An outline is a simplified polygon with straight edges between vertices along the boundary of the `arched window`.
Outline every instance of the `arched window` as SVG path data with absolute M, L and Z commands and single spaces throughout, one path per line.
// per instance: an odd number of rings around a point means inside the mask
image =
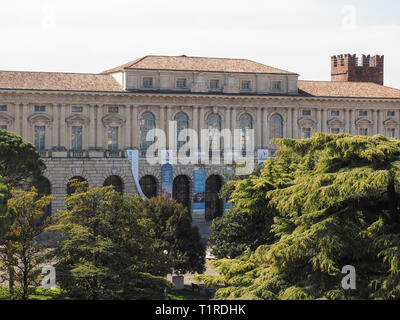
M 147 198 L 152 198 L 157 196 L 157 181 L 154 176 L 148 175 L 146 175 L 140 179 L 139 183 L 144 194 Z
M 283 118 L 278 114 L 276 114 L 272 116 L 270 120 L 270 139 L 276 139 L 283 138 Z
M 73 180 L 77 180 L 79 182 L 86 182 L 86 186 L 88 186 L 87 180 L 84 178 L 80 176 L 77 176 L 70 179 L 67 184 L 67 193 L 68 195 L 72 195 L 76 190 L 76 186 L 75 186 L 72 184 Z
M 221 138 L 219 139 L 213 139 L 214 135 L 218 132 L 219 134 L 221 131 L 221 122 L 222 124 L 221 118 L 218 114 L 214 113 L 212 113 L 208 116 L 207 121 L 207 127 L 209 131 L 209 149 L 212 150 L 219 150 L 221 146 Z
M 188 210 L 189 215 L 190 213 L 191 200 L 190 193 L 190 181 L 188 177 L 184 175 L 180 175 L 175 178 L 173 182 L 173 199 L 185 206 Z
M 241 116 L 239 120 L 239 125 L 241 132 L 241 147 L 242 151 L 246 151 L 246 146 L 251 143 L 251 136 L 246 136 L 246 130 L 253 129 L 253 120 L 251 116 L 247 113 L 246 113 L 242 115 Z
M 206 221 L 210 221 L 217 217 L 222 216 L 223 212 L 223 202 L 225 201 L 219 198 L 218 194 L 222 186 L 222 180 L 220 176 L 216 175 L 212 175 L 207 178 L 206 183 L 205 206 L 205 217 Z
M 146 112 L 141 115 L 140 129 L 140 147 L 142 150 L 146 150 L 150 145 L 154 143 L 155 139 L 155 138 L 151 141 L 146 141 L 147 134 L 149 131 L 156 128 L 156 124 L 155 117 L 151 112 Z
M 104 186 L 108 186 L 112 185 L 117 192 L 123 193 L 123 184 L 122 179 L 118 176 L 114 175 L 109 177 L 104 181 L 103 187 Z
M 188 129 L 189 125 L 189 121 L 188 117 L 185 113 L 181 112 L 177 114 L 174 119 L 177 123 L 177 141 L 176 143 L 177 151 L 187 142 L 189 138 L 187 137 L 186 141 L 179 141 L 179 135 L 182 130 Z

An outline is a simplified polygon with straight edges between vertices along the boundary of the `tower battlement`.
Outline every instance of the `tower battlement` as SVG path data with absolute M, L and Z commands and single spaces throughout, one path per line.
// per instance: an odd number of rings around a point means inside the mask
M 331 81 L 348 82 L 371 82 L 383 85 L 384 81 L 384 55 L 378 55 L 372 56 L 363 54 L 360 59 L 356 54 L 343 54 L 339 55 L 331 56 Z

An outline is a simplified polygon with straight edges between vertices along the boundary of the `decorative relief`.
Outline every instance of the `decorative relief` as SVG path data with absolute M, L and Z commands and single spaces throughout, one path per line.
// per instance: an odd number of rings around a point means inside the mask
M 48 126 L 52 124 L 53 120 L 52 116 L 46 113 L 35 113 L 31 115 L 29 115 L 27 120 L 31 125 L 35 125 L 39 126 L 43 125 L 44 126 Z
M 73 115 L 66 118 L 65 120 L 69 126 L 77 125 L 88 126 L 90 122 L 90 119 L 87 117 L 83 115 L 81 115 L 75 114 L 77 115 Z

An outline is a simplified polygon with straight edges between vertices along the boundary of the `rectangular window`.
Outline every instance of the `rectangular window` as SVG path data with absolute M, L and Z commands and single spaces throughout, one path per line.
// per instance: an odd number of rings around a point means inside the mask
M 307 139 L 311 138 L 311 128 L 302 128 L 302 135 L 303 139 Z
M 35 146 L 37 150 L 45 150 L 45 127 L 43 126 L 35 126 L 34 129 L 34 136 Z
M 83 111 L 83 107 L 76 106 L 72 106 L 72 112 L 75 113 L 82 113 Z
M 45 112 L 46 110 L 46 106 L 35 106 L 34 109 L 35 112 Z
M 394 128 L 388 128 L 387 131 L 387 137 L 390 138 L 395 138 L 396 136 L 396 129 Z
M 143 87 L 146 88 L 153 88 L 153 78 L 149 77 L 145 77 L 144 79 L 143 77 Z
M 251 88 L 251 81 L 249 81 L 245 80 L 247 81 L 242 81 L 242 90 L 250 90 Z
M 7 111 L 7 105 L 0 105 L 0 111 L 5 112 Z
M 210 80 L 210 89 L 219 89 L 219 80 Z
M 359 113 L 359 117 L 368 117 L 368 111 L 360 111 Z
M 7 130 L 7 125 L 0 125 L 0 130 Z
M 117 107 L 109 107 L 108 110 L 109 113 L 118 113 L 119 112 L 119 108 Z
M 82 150 L 82 126 L 73 126 L 72 129 L 72 149 L 75 150 Z
M 394 111 L 391 111 L 387 112 L 387 117 L 395 117 L 395 112 Z
M 311 110 L 303 110 L 302 112 L 302 116 L 311 116 Z
M 176 87 L 179 88 L 185 88 L 187 87 L 186 80 L 187 79 L 177 79 Z
M 272 81 L 272 89 L 275 90 L 281 90 L 281 81 Z
M 340 111 L 331 111 L 331 117 L 336 117 L 340 116 Z
M 362 136 L 368 136 L 368 128 L 360 128 L 359 130 L 359 134 Z
M 109 127 L 108 130 L 108 150 L 118 150 L 118 127 Z
M 331 128 L 330 130 L 331 134 L 339 134 L 340 133 L 340 129 L 338 128 Z

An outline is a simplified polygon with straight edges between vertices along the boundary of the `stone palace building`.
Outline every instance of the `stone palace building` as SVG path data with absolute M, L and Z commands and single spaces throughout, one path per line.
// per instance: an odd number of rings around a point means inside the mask
M 391 137 L 400 138 L 400 90 L 383 86 L 383 56 L 363 56 L 359 59 L 354 55 L 347 54 L 331 57 L 332 81 L 300 81 L 297 74 L 243 59 L 208 58 L 181 56 L 147 56 L 98 74 L 0 71 L 0 129 L 12 131 L 35 145 L 47 164 L 43 187 L 46 193 L 51 193 L 57 198 L 52 204 L 52 211 L 63 207 L 63 200 L 68 191 L 68 181 L 74 178 L 87 181 L 91 186 L 113 185 L 123 193 L 137 193 L 137 189 L 126 153 L 126 149 L 138 149 L 140 154 L 139 167 L 140 186 L 146 196 L 151 197 L 161 193 L 161 165 L 148 165 L 143 155 L 150 142 L 145 139 L 148 131 L 154 128 L 165 129 L 168 144 L 168 122 L 176 120 L 179 131 L 184 128 L 201 129 L 255 129 L 255 150 L 268 149 L 273 153 L 275 148 L 270 139 L 284 137 L 301 139 L 310 137 L 316 132 L 368 135 L 382 134 Z M 225 181 L 227 165 L 202 165 L 206 172 L 205 213 L 201 215 L 192 215 L 194 224 L 201 226 L 221 215 L 225 207 L 224 201 L 218 199 L 217 193 Z M 193 199 L 193 174 L 196 164 L 178 165 L 173 168 L 173 197 L 185 205 L 192 213 Z

